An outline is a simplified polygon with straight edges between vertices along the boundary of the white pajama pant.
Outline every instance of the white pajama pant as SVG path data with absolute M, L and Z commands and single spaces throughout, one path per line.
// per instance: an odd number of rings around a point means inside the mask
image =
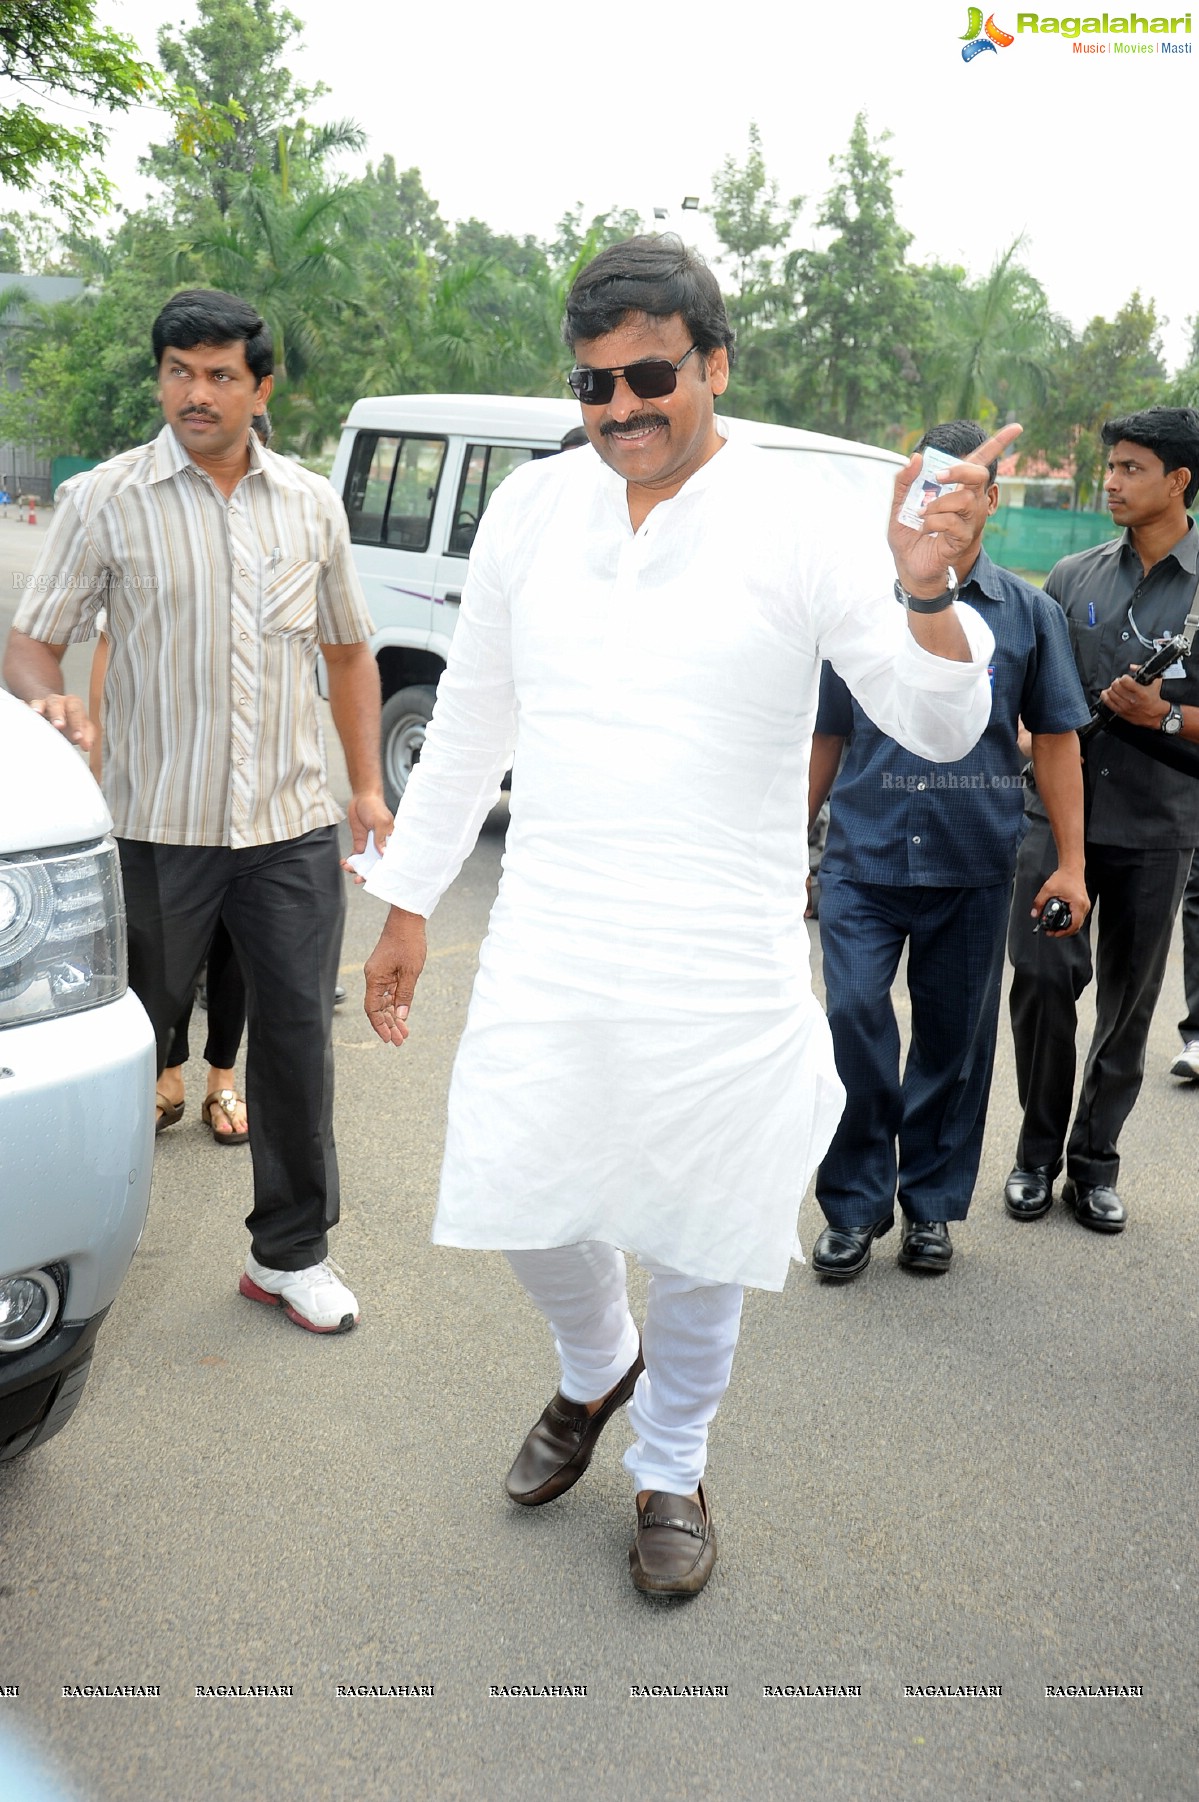
M 641 1341 L 645 1365 L 628 1408 L 636 1440 L 623 1459 L 637 1489 L 690 1495 L 704 1475 L 708 1429 L 728 1385 L 739 1328 L 744 1289 L 740 1285 L 712 1283 L 641 1259 L 649 1275 L 647 1309 Z M 551 1327 L 561 1366 L 560 1392 L 571 1401 L 588 1402 L 604 1396 L 620 1381 L 637 1356 L 639 1333 L 628 1306 L 625 1254 L 600 1241 L 569 1246 L 506 1253 L 519 1281 Z

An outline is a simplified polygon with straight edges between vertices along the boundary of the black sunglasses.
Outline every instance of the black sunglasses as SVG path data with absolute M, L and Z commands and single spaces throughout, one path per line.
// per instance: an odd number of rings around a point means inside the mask
M 660 398 L 673 393 L 677 386 L 677 371 L 699 347 L 694 344 L 675 364 L 664 358 L 647 359 L 627 366 L 610 368 L 574 367 L 566 378 L 576 398 L 585 406 L 606 405 L 614 397 L 616 376 L 622 376 L 634 396 L 643 400 Z

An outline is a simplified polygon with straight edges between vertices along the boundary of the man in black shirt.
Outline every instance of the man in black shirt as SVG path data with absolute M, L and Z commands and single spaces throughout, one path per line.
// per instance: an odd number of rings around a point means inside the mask
M 1044 588 L 1062 606 L 1088 703 L 1102 702 L 1136 731 L 1123 738 L 1097 732 L 1084 747 L 1084 771 L 1087 793 L 1086 886 L 1098 914 L 1096 1021 L 1072 1128 L 1077 999 L 1092 978 L 1091 920 L 1076 937 L 1050 938 L 1032 931 L 1031 905 L 1056 856 L 1048 822 L 1035 794 L 1029 801 L 1030 824 L 1019 855 L 1009 934 L 1009 954 L 1014 967 L 1010 1003 L 1023 1125 L 1004 1196 L 1009 1214 L 1020 1221 L 1040 1218 L 1051 1207 L 1053 1183 L 1065 1160 L 1067 1179 L 1061 1194 L 1081 1223 L 1098 1232 L 1120 1232 L 1128 1216 L 1115 1187 L 1119 1169 L 1117 1137 L 1140 1092 L 1149 1026 L 1164 974 L 1172 926 L 1199 834 L 1199 781 L 1146 755 L 1135 742 L 1142 734 L 1149 749 L 1164 735 L 1199 743 L 1199 655 L 1173 665 L 1159 681 L 1141 688 L 1130 674 L 1165 637 L 1180 631 L 1194 608 L 1199 567 L 1199 536 L 1186 511 L 1199 491 L 1199 413 L 1190 408 L 1157 408 L 1105 423 L 1102 434 L 1109 451 L 1105 491 L 1112 518 L 1126 529 L 1122 538 L 1060 560 Z

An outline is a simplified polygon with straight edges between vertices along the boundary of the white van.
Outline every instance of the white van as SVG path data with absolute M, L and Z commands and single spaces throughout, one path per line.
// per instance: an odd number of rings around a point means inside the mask
M 496 487 L 519 463 L 559 453 L 563 436 L 580 423 L 580 407 L 572 398 L 562 400 L 450 394 L 379 397 L 357 401 L 344 427 L 330 479 L 346 505 L 356 562 L 376 630 L 371 643 L 379 664 L 383 698 L 382 741 L 384 783 L 389 805 L 395 806 L 419 754 L 453 632 L 475 529 Z M 821 485 L 855 499 L 865 520 L 874 517 L 883 531 L 895 472 L 904 459 L 889 451 L 803 430 L 722 416 L 722 429 L 793 460 L 796 483 Z

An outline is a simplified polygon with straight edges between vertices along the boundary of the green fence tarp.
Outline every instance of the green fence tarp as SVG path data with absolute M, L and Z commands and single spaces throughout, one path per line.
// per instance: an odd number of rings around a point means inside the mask
M 56 495 L 58 487 L 71 476 L 96 467 L 99 460 L 70 456 L 60 456 L 53 459 L 51 465 L 51 496 Z
M 987 524 L 984 542 L 986 550 L 997 565 L 1024 573 L 1046 574 L 1059 559 L 1071 553 L 1089 548 L 1117 536 L 1119 531 L 1106 511 L 1101 513 L 1001 506 Z

